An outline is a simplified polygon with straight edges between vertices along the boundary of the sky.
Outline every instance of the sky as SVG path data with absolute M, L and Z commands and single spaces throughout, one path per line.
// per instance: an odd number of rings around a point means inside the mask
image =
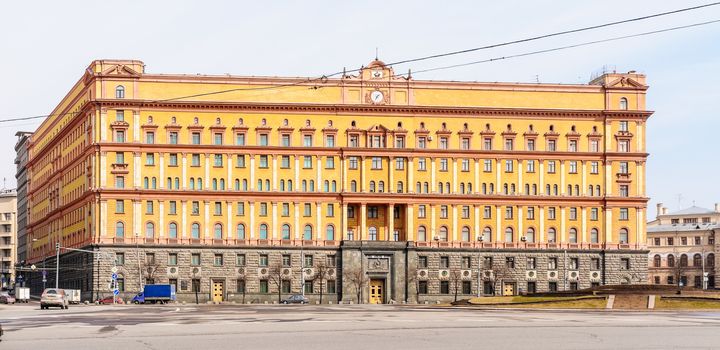
M 12 1 L 4 2 L 0 14 L 0 69 L 4 70 L 0 86 L 0 119 L 49 114 L 95 58 L 136 59 L 144 61 L 148 73 L 186 73 L 281 76 L 315 76 L 358 67 L 373 60 L 377 48 L 381 60 L 389 62 L 492 44 L 704 4 L 712 1 L 562 1 L 558 0 L 516 1 L 247 1 L 66 1 Z M 720 171 L 716 140 L 720 125 L 717 104 L 720 99 L 720 22 L 700 27 L 560 51 L 413 75 L 417 79 L 560 83 L 587 83 L 592 75 L 606 69 L 621 71 L 635 70 L 648 76 L 648 109 L 656 111 L 647 124 L 647 148 L 650 155 L 647 165 L 648 219 L 654 219 L 656 202 L 663 202 L 671 211 L 694 205 L 710 208 L 720 200 L 720 189 L 715 178 Z M 394 67 L 398 73 L 517 54 L 595 40 L 720 19 L 720 5 L 695 11 L 516 45 Z M 9 189 L 15 186 L 14 144 L 16 131 L 34 131 L 42 120 L 0 123 L 0 175 Z

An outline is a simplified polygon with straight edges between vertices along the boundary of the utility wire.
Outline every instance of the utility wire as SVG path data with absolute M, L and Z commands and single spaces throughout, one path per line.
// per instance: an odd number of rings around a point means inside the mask
M 421 61 L 478 51 L 488 49 L 528 42 L 547 38 L 597 29 L 654 18 L 720 5 L 720 1 L 711 3 L 654 14 L 601 24 L 569 30 L 551 33 L 533 37 L 489 45 L 467 49 L 420 57 L 392 62 L 388 64 L 389 66 Z M 182 96 L 166 99 L 156 100 L 152 102 L 165 102 L 178 100 L 195 97 L 200 97 L 238 91 L 249 91 L 279 89 L 300 85 L 317 81 L 322 81 L 334 76 L 346 73 L 359 72 L 361 69 L 344 70 L 314 78 L 309 78 L 289 84 L 249 88 L 237 88 L 199 94 Z M 0 119 L 0 123 L 24 120 L 44 118 L 52 116 L 67 115 L 71 113 L 60 113 L 20 118 Z M 414 72 L 419 73 L 428 71 L 428 70 Z M 446 68 L 439 67 L 437 70 Z M 518 57 L 515 55 L 507 57 Z M 447 66 L 447 68 L 452 68 L 452 66 Z M 454 65 L 458 67 L 462 65 Z M 613 40 L 620 40 L 616 38 Z

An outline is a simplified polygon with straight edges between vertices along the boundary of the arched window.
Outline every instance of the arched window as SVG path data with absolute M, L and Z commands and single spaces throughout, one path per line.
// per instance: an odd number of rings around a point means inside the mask
M 312 240 L 312 226 L 308 224 L 304 226 L 303 239 L 305 240 Z
M 525 236 L 526 242 L 531 243 L 535 242 L 535 230 L 532 228 L 528 228 Z
M 337 192 L 337 183 L 334 179 L 331 183 L 331 192 Z
M 601 196 L 600 185 L 596 185 L 596 196 Z
M 445 192 L 449 194 L 450 192 L 451 194 L 450 187 L 450 183 L 448 182 L 446 182 L 445 187 Z
M 559 192 L 558 189 L 558 185 L 556 184 L 554 185 L 553 186 L 553 193 L 556 197 L 557 196 Z
M 424 182 L 423 185 L 423 193 L 429 193 L 429 184 L 428 182 Z
M 531 194 L 530 190 L 530 186 L 529 184 L 525 184 L 525 194 L 527 195 Z
M 357 182 L 354 180 L 352 180 L 350 184 L 350 192 L 357 192 Z
M 594 196 L 594 190 L 593 185 L 589 185 L 588 190 L 588 195 L 590 196 Z
M 282 239 L 287 240 L 291 239 L 290 238 L 290 225 L 288 224 L 283 224 L 281 230 L 281 235 Z
M 444 183 L 440 182 L 438 184 L 438 192 L 442 194 L 443 192 L 444 194 L 444 189 L 443 184 Z
M 176 190 L 180 188 L 179 183 L 180 185 L 180 182 L 178 177 L 176 177 L 174 178 L 174 182 L 175 188 Z
M 568 235 L 569 244 L 570 243 L 577 243 L 577 230 L 574 228 L 570 228 Z
M 706 260 L 706 266 L 709 267 L 714 267 L 715 265 L 715 257 L 713 253 L 711 253 L 707 255 Z
M 482 194 L 487 194 L 487 185 L 486 183 L 482 183 Z
M 219 181 L 220 187 L 219 185 L 220 189 L 221 190 L 225 190 L 225 181 L 224 179 L 220 179 Z
M 267 239 L 268 237 L 268 225 L 266 224 L 260 224 L 259 229 L 259 239 Z
M 268 179 L 265 180 L 265 185 L 266 191 L 271 191 L 270 180 Z
M 674 255 L 668 255 L 667 260 L 667 266 L 670 267 L 675 267 L 675 259 Z
M 214 239 L 222 239 L 223 237 L 223 235 L 222 224 L 218 223 L 217 222 L 214 226 Z
M 547 237 L 547 241 L 550 243 L 555 243 L 557 239 L 556 229 L 554 228 L 549 228 L 548 230 Z
M 124 224 L 124 223 L 119 221 L 116 223 L 115 232 L 116 238 L 124 238 L 125 231 Z
M 465 185 L 464 183 L 460 183 L 460 193 L 465 193 Z
M 462 229 L 462 240 L 466 242 L 469 242 L 470 240 L 470 229 L 468 226 L 464 226 Z
M 216 178 L 213 178 L 212 181 L 212 190 L 218 190 L 218 182 Z
M 375 192 L 376 187 L 375 182 L 376 181 L 370 181 L 369 188 L 370 193 Z
M 195 182 L 194 178 L 190 178 L 189 181 L 189 186 L 190 190 L 194 190 L 195 188 Z
M 302 180 L 302 190 L 303 192 L 307 192 L 307 180 Z
M 202 178 L 198 178 L 197 181 L 197 186 L 199 190 L 202 190 L 203 188 L 203 182 Z
M 534 184 L 532 185 L 533 189 L 533 195 L 537 195 L 538 193 L 538 185 L 536 184 Z
M 624 228 L 621 228 L 619 232 L 619 240 L 621 244 L 629 243 L 628 242 L 628 230 Z
M 591 243 L 599 243 L 599 233 L 597 229 L 593 228 L 590 232 L 590 237 Z
M 546 195 L 551 195 L 551 187 L 548 183 L 546 186 Z
M 315 190 L 315 185 L 314 180 L 310 180 L 309 183 L 309 188 L 310 192 L 314 192 Z
M 507 183 L 506 182 L 503 186 L 503 193 L 507 195 L 508 193 L 509 195 L 509 188 Z
M 326 230 L 326 240 L 332 241 L 334 238 L 335 230 L 333 225 L 327 225 Z
M 402 181 L 398 181 L 397 183 L 396 192 L 398 193 L 402 193 L 404 192 L 403 183 Z
M 151 222 L 147 222 L 149 223 L 146 223 L 145 231 L 146 235 L 146 238 L 154 238 L 155 231 L 154 226 L 155 225 Z
M 422 193 L 422 186 L 421 182 L 417 182 L 416 184 L 416 188 L 415 192 L 418 193 Z
M 263 183 L 262 179 L 258 179 L 257 182 L 257 189 L 258 191 L 262 191 L 263 189 Z
M 169 238 L 174 239 L 178 238 L 177 237 L 177 224 L 173 222 L 171 224 L 170 222 L 168 229 L 169 233 Z
M 575 188 L 575 196 L 579 196 L 580 194 L 580 189 L 579 185 L 575 185 L 574 190 Z
M 472 192 L 472 183 L 468 183 L 467 186 L 467 194 L 471 194 Z
M 242 240 L 246 239 L 245 238 L 245 228 L 244 224 L 238 224 L 236 230 L 236 238 Z
M 693 266 L 697 267 L 701 267 L 702 265 L 702 256 L 699 254 L 695 254 L 693 257 Z
M 505 242 L 509 242 L 507 243 L 513 242 L 513 230 L 511 227 L 507 227 L 505 230 Z
M 621 97 L 619 103 L 619 109 L 623 110 L 627 110 L 628 108 L 628 102 L 627 98 L 623 97 Z
M 324 192 L 329 192 L 330 188 L 329 190 L 330 183 L 329 180 L 325 180 L 324 183 Z
M 439 240 L 444 242 L 448 241 L 448 228 L 445 226 L 441 226 L 439 229 Z
M 288 191 L 293 191 L 293 185 L 292 180 L 288 179 L 287 182 L 288 186 L 286 187 L 288 187 Z
M 285 191 L 285 181 L 286 180 L 282 179 L 280 181 L 280 191 Z
M 423 226 L 419 226 L 418 228 L 417 237 L 417 241 L 427 241 L 427 235 L 426 228 Z
M 125 91 L 124 86 L 120 85 L 118 85 L 115 90 L 115 96 L 117 99 L 121 99 L 125 98 Z
M 510 189 L 510 193 L 514 195 L 515 193 L 516 195 L 516 186 L 513 182 L 513 184 L 511 184 Z
M 490 242 L 492 241 L 492 229 L 489 227 L 485 227 L 483 231 L 482 237 L 483 241 Z
M 200 225 L 197 223 L 193 223 L 191 227 L 191 237 L 194 239 L 199 239 L 200 237 Z
M 659 255 L 655 255 L 653 258 L 653 266 L 656 267 L 661 267 L 661 256 Z
M 378 237 L 377 228 L 373 226 L 370 226 L 368 230 L 368 235 L 369 235 L 368 239 L 374 241 L 378 239 Z
M 143 185 L 145 189 L 149 189 L 149 179 L 148 177 L 144 177 L 143 181 Z
M 384 183 L 384 181 L 379 181 L 378 184 L 378 192 L 383 193 L 385 188 Z
M 247 179 L 243 179 L 242 184 L 242 191 L 247 191 L 248 189 L 248 183 Z
M 688 256 L 686 254 L 682 254 L 680 257 L 680 266 L 683 267 L 687 267 L 688 265 Z
M 157 187 L 157 179 L 156 177 L 152 177 L 151 182 L 151 187 L 152 189 L 156 189 Z
M 572 185 L 568 185 L 567 191 L 567 195 L 571 195 L 573 194 L 572 191 Z

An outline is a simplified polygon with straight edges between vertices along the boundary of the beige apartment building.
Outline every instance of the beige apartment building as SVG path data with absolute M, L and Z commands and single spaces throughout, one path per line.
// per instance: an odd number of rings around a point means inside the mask
M 716 268 L 717 264 L 715 252 L 719 249 L 715 238 L 716 232 L 720 232 L 720 204 L 715 204 L 714 210 L 694 206 L 674 212 L 669 213 L 662 203 L 657 203 L 657 218 L 647 224 L 647 234 L 649 253 L 649 269 L 650 283 L 657 284 L 666 284 L 699 288 L 712 289 L 716 288 L 715 277 L 717 273 Z
M 16 218 L 17 196 L 15 190 L 2 190 L 0 193 L 0 287 L 3 289 L 9 289 L 13 286 L 15 279 L 16 243 Z

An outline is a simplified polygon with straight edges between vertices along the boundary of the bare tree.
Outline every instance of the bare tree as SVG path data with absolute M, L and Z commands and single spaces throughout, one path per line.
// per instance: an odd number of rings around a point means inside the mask
M 490 269 L 493 273 L 492 281 L 491 279 L 493 291 L 492 292 L 494 297 L 497 291 L 498 283 L 500 283 L 505 279 L 511 277 L 511 269 L 507 266 L 507 262 L 504 260 L 499 261 L 494 261 L 491 269 Z
M 281 262 L 277 261 L 270 264 L 268 268 L 268 278 L 269 282 L 273 284 L 277 287 L 278 295 L 278 303 L 282 303 L 282 283 L 284 275 L 283 274 L 283 267 Z
M 458 292 L 461 286 L 462 282 L 462 273 L 460 270 L 456 269 L 451 269 L 448 276 L 449 280 L 450 286 L 453 290 L 454 294 L 454 301 L 457 302 Z
M 320 295 L 319 301 L 321 305 L 323 302 L 323 297 L 324 293 L 325 283 L 328 278 L 328 275 L 331 268 L 327 265 L 325 261 L 320 260 L 314 265 L 315 272 L 312 278 L 313 281 L 319 281 Z
M 682 254 L 678 255 L 676 253 L 675 257 L 674 266 L 671 267 L 675 279 L 675 283 L 679 292 L 683 287 L 687 287 L 687 280 L 685 284 L 682 284 L 682 277 L 684 277 L 688 269 L 688 258 L 686 254 Z M 685 259 L 682 259 L 684 255 Z
M 369 279 L 359 267 L 355 267 L 344 271 L 343 274 L 345 278 L 354 288 L 356 292 L 357 302 L 358 304 L 362 303 L 361 301 L 363 288 L 369 283 Z

